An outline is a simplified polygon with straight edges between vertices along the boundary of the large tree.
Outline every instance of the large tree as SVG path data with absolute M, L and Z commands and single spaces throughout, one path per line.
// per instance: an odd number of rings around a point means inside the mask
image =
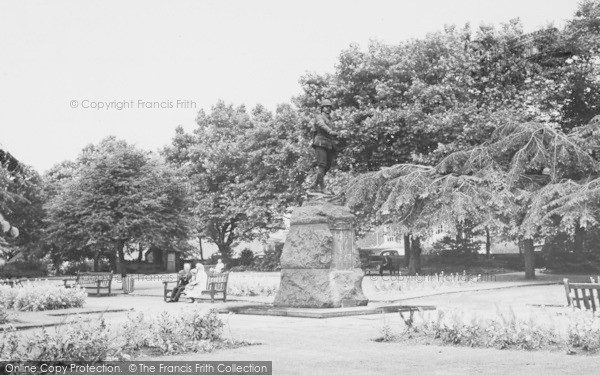
M 128 243 L 151 243 L 168 247 L 188 238 L 190 225 L 189 214 L 190 203 L 187 197 L 186 184 L 184 178 L 177 169 L 166 165 L 158 156 L 138 149 L 110 136 L 97 145 L 90 145 L 83 150 L 75 164 L 68 163 L 54 169 L 50 175 L 52 180 L 51 189 L 55 189 L 55 194 L 47 204 L 48 216 L 48 240 L 63 256 L 92 256 L 95 260 L 107 254 L 116 272 L 116 256 L 122 264 Z M 121 267 L 121 273 L 125 275 L 125 268 Z
M 310 158 L 308 145 L 304 144 L 302 129 L 297 125 L 302 121 L 297 112 L 289 105 L 280 105 L 274 115 L 261 106 L 256 107 L 250 114 L 243 106 L 237 107 L 219 101 L 208 114 L 200 110 L 197 119 L 198 126 L 191 135 L 178 128 L 171 146 L 163 151 L 168 161 L 186 170 L 193 192 L 194 208 L 198 235 L 216 244 L 223 257 L 227 258 L 231 256 L 232 247 L 240 241 L 253 239 L 283 227 L 282 219 L 288 206 L 299 203 L 306 172 L 309 168 Z
M 42 227 L 43 211 L 41 205 L 41 181 L 38 174 L 34 170 L 20 162 L 8 152 L 0 148 L 0 256 L 9 258 L 27 247 L 31 248 L 38 242 Z
M 325 75 L 307 74 L 300 80 L 305 92 L 295 100 L 302 111 L 309 112 L 325 97 L 333 99 L 337 108 L 334 114 L 336 129 L 346 136 L 342 141 L 343 147 L 338 159 L 340 167 L 354 175 L 400 164 L 415 164 L 434 167 L 447 157 L 463 150 L 471 150 L 490 139 L 494 131 L 510 123 L 517 124 L 552 122 L 565 133 L 585 124 L 600 111 L 600 70 L 600 58 L 597 47 L 600 36 L 598 25 L 599 0 L 583 1 L 574 18 L 561 30 L 549 27 L 532 34 L 524 34 L 519 20 L 512 20 L 497 27 L 484 25 L 473 31 L 468 25 L 461 29 L 446 27 L 443 32 L 432 33 L 423 38 L 394 45 L 372 42 L 365 52 L 355 45 L 342 52 L 334 73 Z M 418 219 L 408 227 L 423 231 Z M 453 218 L 453 226 L 461 223 L 458 216 Z
M 402 164 L 376 172 L 362 174 L 350 183 L 347 191 L 348 203 L 365 220 L 372 223 L 390 223 L 404 226 L 419 236 L 429 236 L 440 224 L 450 231 L 456 230 L 456 223 L 475 223 L 477 227 L 505 229 L 506 233 L 521 243 L 524 249 L 526 278 L 534 278 L 534 242 L 557 232 L 565 232 L 574 235 L 581 229 L 600 224 L 600 204 L 598 198 L 600 159 L 595 151 L 600 148 L 600 118 L 568 134 L 563 133 L 557 125 L 537 122 L 525 123 L 509 122 L 496 129 L 488 141 L 470 149 L 451 153 L 435 166 L 426 166 Z
M 432 33 L 421 39 L 411 40 L 395 45 L 372 41 L 365 51 L 354 45 L 341 52 L 335 71 L 327 75 L 308 74 L 301 78 L 303 93 L 295 100 L 301 110 L 307 112 L 315 108 L 324 97 L 334 100 L 336 126 L 345 136 L 342 142 L 344 146 L 338 158 L 340 169 L 358 172 L 371 171 L 400 163 L 414 163 L 434 165 L 451 152 L 469 148 L 488 139 L 492 131 L 506 121 L 506 116 L 511 116 L 514 121 L 550 121 L 558 123 L 563 131 L 585 124 L 595 115 L 600 113 L 600 68 L 598 15 L 600 11 L 600 0 L 587 0 L 582 2 L 576 14 L 563 29 L 548 27 L 531 34 L 524 34 L 519 19 L 512 20 L 497 27 L 485 25 L 472 29 L 468 24 L 462 29 L 449 25 L 441 32 Z

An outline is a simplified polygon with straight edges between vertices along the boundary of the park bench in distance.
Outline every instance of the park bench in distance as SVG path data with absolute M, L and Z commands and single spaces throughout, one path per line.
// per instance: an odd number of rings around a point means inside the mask
M 566 294 L 568 306 L 578 307 L 577 308 L 595 311 L 600 310 L 600 278 L 598 283 L 594 282 L 588 283 L 570 283 L 566 277 L 563 281 Z
M 29 279 L 25 278 L 20 278 L 18 279 L 0 279 L 0 285 L 7 285 L 11 287 L 19 286 L 23 286 L 23 282 L 25 282 Z
M 73 287 L 77 285 L 86 289 L 87 294 L 100 296 L 102 295 L 111 296 L 111 287 L 113 276 L 113 271 L 110 272 L 78 272 L 75 280 L 71 279 L 63 279 L 64 286 L 68 288 Z
M 202 294 L 210 294 L 211 298 L 211 303 L 213 303 L 217 293 L 221 293 L 222 295 L 223 302 L 226 302 L 227 291 L 227 287 L 229 272 L 222 273 L 207 273 L 207 281 L 205 289 L 202 292 Z M 178 281 L 173 280 L 169 281 L 163 281 L 164 287 L 164 298 L 165 302 L 170 300 L 172 291 L 175 286 L 176 286 Z M 173 283 L 175 284 L 173 287 L 169 288 L 169 284 Z M 181 295 L 183 297 L 185 297 L 185 288 Z

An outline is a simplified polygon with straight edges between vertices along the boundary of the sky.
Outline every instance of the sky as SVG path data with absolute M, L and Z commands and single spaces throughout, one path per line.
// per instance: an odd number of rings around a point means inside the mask
M 497 24 L 519 17 L 528 33 L 551 23 L 560 27 L 576 10 L 578 0 L 459 0 L 281 1 L 262 0 L 208 1 L 43 1 L 7 0 L 0 2 L 0 145 L 21 161 L 42 173 L 61 161 L 75 159 L 83 147 L 112 135 L 149 150 L 156 150 L 169 143 L 179 125 L 189 131 L 194 128 L 196 114 L 201 109 L 208 111 L 219 100 L 251 108 L 259 103 L 271 110 L 301 93 L 299 78 L 308 72 L 324 73 L 333 72 L 340 52 L 354 42 L 365 48 L 371 39 L 389 43 L 397 43 L 443 29 L 444 25 L 470 23 L 474 28 L 482 24 Z

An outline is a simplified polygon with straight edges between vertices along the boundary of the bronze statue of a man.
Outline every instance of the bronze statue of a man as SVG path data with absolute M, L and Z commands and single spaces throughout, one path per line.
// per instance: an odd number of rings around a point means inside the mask
M 317 115 L 316 119 L 313 123 L 313 139 L 312 146 L 315 151 L 317 166 L 317 174 L 312 184 L 309 188 L 309 191 L 314 192 L 323 193 L 325 188 L 324 177 L 331 167 L 334 160 L 336 150 L 334 140 L 338 133 L 332 129 L 332 122 L 331 118 L 332 106 L 331 100 L 325 99 L 321 103 L 321 113 Z

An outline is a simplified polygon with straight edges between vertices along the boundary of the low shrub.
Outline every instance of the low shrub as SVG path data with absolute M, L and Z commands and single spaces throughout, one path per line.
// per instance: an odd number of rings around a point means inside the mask
M 50 333 L 45 329 L 29 338 L 23 345 L 25 358 L 15 358 L 12 360 L 43 361 L 79 361 L 96 362 L 114 359 L 118 349 L 116 346 L 110 331 L 103 318 L 92 322 L 84 322 L 80 317 L 70 324 L 63 326 L 58 326 L 54 332 Z
M 497 313 L 500 319 L 488 321 L 485 336 L 488 340 L 487 345 L 502 349 L 509 348 L 515 348 L 527 350 L 536 350 L 559 346 L 563 340 L 557 328 L 552 324 L 548 326 L 539 323 L 539 317 L 531 315 L 526 319 L 518 319 L 511 309 L 508 314 Z
M 165 312 L 159 315 L 150 322 L 149 327 L 143 335 L 137 339 L 130 341 L 128 345 L 133 344 L 139 348 L 148 348 L 153 349 L 163 354 L 173 354 L 187 352 L 191 351 L 196 352 L 209 351 L 213 349 L 210 343 L 221 338 L 223 323 L 214 309 L 207 313 L 199 309 L 189 312 L 185 312 L 179 315 L 175 315 Z M 140 328 L 135 325 L 130 325 L 129 329 L 133 328 L 138 333 Z M 128 337 L 134 337 L 136 332 L 131 332 Z
M 239 265 L 241 266 L 237 266 L 231 267 L 229 271 L 232 272 L 249 272 L 256 271 L 256 268 L 252 265 Z
M 401 339 L 421 337 L 439 341 L 445 344 L 475 347 L 489 347 L 501 349 L 541 350 L 563 349 L 567 348 L 568 353 L 575 353 L 579 351 L 592 353 L 600 350 L 600 318 L 590 313 L 574 311 L 563 317 L 569 325 L 566 337 L 562 328 L 552 319 L 541 319 L 539 314 L 531 314 L 525 319 L 518 319 L 511 309 L 507 314 L 498 311 L 496 317 L 484 319 L 473 316 L 469 318 L 464 312 L 452 312 L 447 314 L 439 309 L 435 318 L 422 312 L 418 314 L 419 319 L 413 319 L 412 313 L 408 320 L 401 314 L 404 324 L 404 328 L 400 334 L 393 334 L 390 327 L 386 327 L 387 322 L 382 331 L 382 337 L 375 341 L 394 341 Z
M 570 320 L 567 332 L 568 336 L 568 349 L 571 354 L 577 351 L 592 352 L 596 352 L 600 350 L 600 317 L 596 316 L 590 312 L 580 311 L 573 316 Z
M 254 270 L 259 271 L 267 272 L 272 271 L 279 271 L 281 268 L 281 264 L 280 259 L 282 254 L 284 243 L 276 243 L 274 249 L 265 251 L 264 256 L 255 258 L 254 263 L 253 261 Z
M 8 322 L 8 314 L 5 310 L 4 308 L 0 307 L 0 324 L 4 324 Z
M 70 261 L 72 262 L 64 262 L 60 267 L 58 272 L 62 275 L 75 275 L 79 272 L 87 272 L 93 270 L 93 266 L 89 262 L 83 261 L 76 262 Z
M 85 302 L 87 295 L 86 291 L 81 288 L 66 288 L 63 286 L 54 284 L 48 281 L 29 281 L 20 286 L 11 287 L 4 285 L 0 285 L 0 307 L 6 309 L 10 309 L 22 311 L 38 311 L 59 309 L 77 307 L 81 307 Z
M 237 275 L 230 275 L 228 283 L 228 295 L 239 296 L 274 296 L 278 291 L 280 280 L 278 277 L 259 276 L 245 276 L 248 274 L 241 274 Z
M 239 262 L 240 266 L 251 266 L 254 260 L 254 255 L 253 251 L 247 248 L 246 248 L 241 252 Z
M 25 358 L 21 344 L 21 340 L 17 334 L 14 327 L 10 327 L 6 329 L 3 329 L 0 333 L 0 361 L 16 361 Z M 0 370 L 4 370 L 1 367 Z
M 36 278 L 48 276 L 48 270 L 49 262 L 44 260 L 34 259 L 32 260 L 19 260 L 12 262 L 0 267 L 0 278 Z
M 7 329 L 0 333 L 0 361 L 32 361 L 73 362 L 82 361 L 91 362 L 129 360 L 139 354 L 143 350 L 148 350 L 152 354 L 162 355 L 191 352 L 203 352 L 210 351 L 217 347 L 235 347 L 248 344 L 247 342 L 226 340 L 222 339 L 223 322 L 214 310 L 207 311 L 196 309 L 176 315 L 163 313 L 148 321 L 142 314 L 132 317 L 126 322 L 110 326 L 102 319 L 90 322 L 79 318 L 50 332 L 46 329 L 25 339 L 17 337 L 14 328 Z

